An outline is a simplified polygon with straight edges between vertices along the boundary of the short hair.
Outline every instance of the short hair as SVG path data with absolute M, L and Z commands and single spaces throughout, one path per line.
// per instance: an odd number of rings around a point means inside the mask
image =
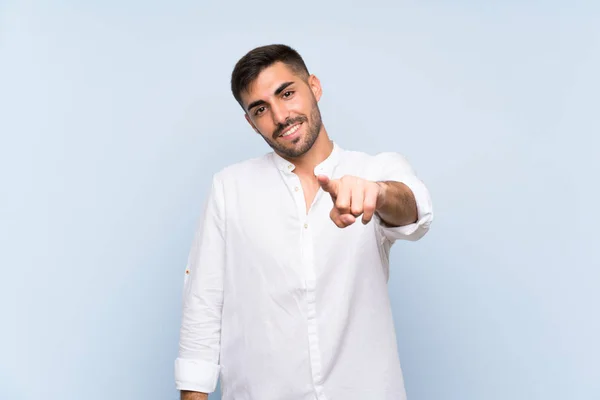
M 308 78 L 309 72 L 302 58 L 298 52 L 289 46 L 281 44 L 273 44 L 255 48 L 242 57 L 236 64 L 233 70 L 231 78 L 231 90 L 233 95 L 239 104 L 243 107 L 241 97 L 241 93 L 247 90 L 254 81 L 263 70 L 277 62 L 282 62 L 291 68 L 295 74 L 299 75 L 304 79 Z

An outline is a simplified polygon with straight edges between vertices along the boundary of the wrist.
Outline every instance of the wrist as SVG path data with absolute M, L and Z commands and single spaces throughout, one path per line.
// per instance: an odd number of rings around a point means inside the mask
M 376 207 L 376 211 L 378 211 L 384 206 L 389 186 L 385 181 L 376 181 L 375 183 L 377 184 L 379 189 L 377 199 Z

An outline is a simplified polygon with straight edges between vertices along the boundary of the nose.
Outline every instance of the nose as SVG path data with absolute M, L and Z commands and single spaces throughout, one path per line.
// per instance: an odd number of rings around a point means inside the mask
M 284 125 L 289 118 L 289 112 L 285 106 L 279 105 L 272 105 L 271 109 L 272 111 L 273 122 L 276 124 L 280 125 Z

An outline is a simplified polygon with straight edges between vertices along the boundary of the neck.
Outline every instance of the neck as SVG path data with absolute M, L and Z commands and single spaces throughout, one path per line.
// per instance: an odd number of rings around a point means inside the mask
M 301 174 L 313 175 L 315 167 L 329 157 L 333 149 L 333 144 L 328 135 L 324 126 L 322 128 L 317 139 L 308 152 L 297 158 L 293 158 L 284 157 L 295 165 L 294 173 Z

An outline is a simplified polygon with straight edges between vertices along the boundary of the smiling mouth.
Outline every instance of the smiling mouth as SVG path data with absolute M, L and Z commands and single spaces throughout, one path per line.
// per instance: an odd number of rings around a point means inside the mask
M 285 137 L 293 134 L 299 129 L 302 124 L 302 122 L 301 122 L 290 127 L 282 133 L 279 137 Z

